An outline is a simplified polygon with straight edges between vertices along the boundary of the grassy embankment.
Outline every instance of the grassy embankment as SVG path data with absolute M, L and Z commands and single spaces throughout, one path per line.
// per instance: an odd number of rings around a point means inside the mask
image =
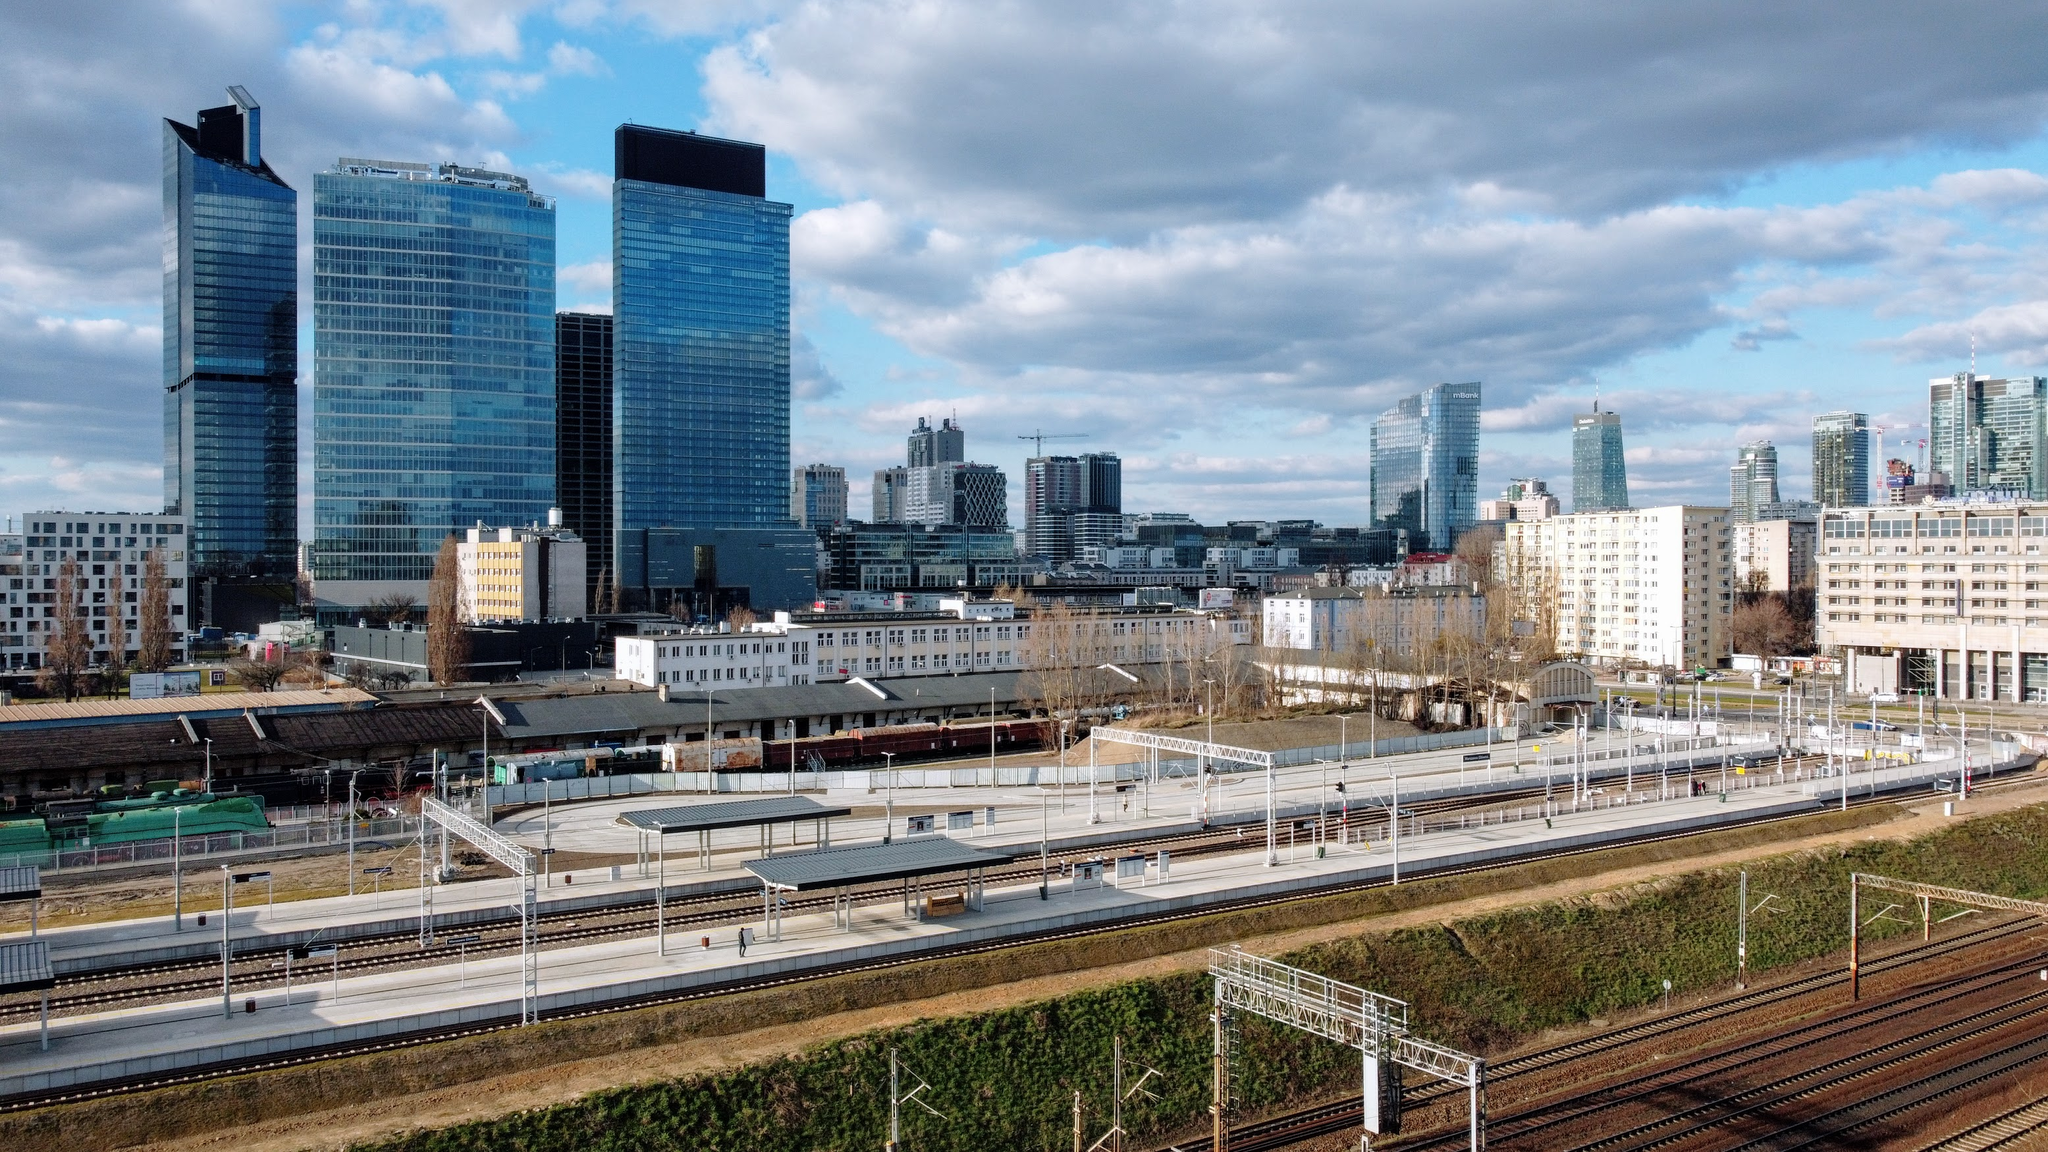
M 1159 1133 L 1196 1121 L 1208 1106 L 1208 980 L 1190 973 L 1090 991 L 1054 1001 L 866 1034 L 732 1072 L 599 1092 L 574 1103 L 379 1143 L 375 1152 L 694 1148 L 797 1150 L 871 1148 L 885 1127 L 887 1050 L 892 1046 L 932 1087 L 923 1097 L 948 1116 L 944 1122 L 919 1113 L 910 1121 L 920 1149 L 1054 1149 L 1068 1146 L 1072 1091 L 1104 1109 L 1111 1037 L 1120 1033 L 1131 1057 L 1167 1072 L 1156 1101 L 1135 1100 L 1125 1116 L 1134 1133 Z M 1436 927 L 1367 935 L 1302 950 L 1287 961 L 1409 1000 L 1421 1033 L 1466 1050 L 1494 1050 L 1544 1031 L 1649 1003 L 1667 978 L 1682 992 L 1731 979 L 1734 875 L 1712 870 L 1600 896 L 1517 909 Z M 1753 893 L 1776 892 L 1783 912 L 1756 925 L 1751 946 L 1759 969 L 1818 957 L 1846 946 L 1846 874 L 1853 869 L 2019 895 L 2048 893 L 2048 806 L 1974 820 L 1910 842 L 1885 841 L 1768 859 L 1750 868 Z M 1243 1098 L 1254 1109 L 1341 1088 L 1356 1076 L 1355 1055 L 1253 1023 L 1244 1026 Z M 1903 924 L 1878 922 L 1872 937 L 1907 931 Z

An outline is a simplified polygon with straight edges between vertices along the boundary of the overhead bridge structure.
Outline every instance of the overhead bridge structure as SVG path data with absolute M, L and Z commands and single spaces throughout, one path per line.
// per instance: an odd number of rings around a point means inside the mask
M 529 851 L 468 815 L 431 798 L 422 799 L 422 818 L 468 843 L 514 873 L 520 885 L 521 997 L 521 1024 L 532 1024 L 538 1019 L 538 920 L 536 882 L 537 874 Z M 432 923 L 431 888 L 422 883 L 421 931 L 424 938 Z M 424 862 L 426 854 L 423 836 L 421 856 Z
M 1860 998 L 1859 954 L 1861 929 L 1890 911 L 1890 906 L 1866 921 L 1861 917 L 1860 898 L 1863 888 L 1889 892 L 1917 899 L 1923 923 L 1923 941 L 1931 937 L 1932 905 L 1936 903 L 1949 904 L 1966 909 L 2007 912 L 2048 919 L 2048 903 L 1898 879 L 1853 871 L 1850 876 L 1850 934 L 1849 975 L 1852 1000 Z
M 1093 729 L 1090 742 L 1091 822 L 1095 822 L 1096 741 L 1104 741 L 1147 749 L 1146 780 L 1156 782 L 1161 751 L 1197 756 L 1202 768 L 1202 821 L 1205 827 L 1209 819 L 1209 764 L 1213 762 L 1240 764 L 1264 769 L 1266 786 L 1267 834 L 1266 866 L 1277 866 L 1276 785 L 1274 753 L 1107 726 Z

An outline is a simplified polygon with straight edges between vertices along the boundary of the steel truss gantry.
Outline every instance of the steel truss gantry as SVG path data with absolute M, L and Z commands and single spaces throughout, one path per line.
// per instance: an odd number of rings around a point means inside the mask
M 448 833 L 470 844 L 513 872 L 520 883 L 521 995 L 520 993 L 521 1025 L 536 1023 L 538 1013 L 537 874 L 527 850 L 473 818 L 431 798 L 422 798 L 422 816 Z M 423 925 L 422 934 L 430 930 Z
M 1090 744 L 1091 818 L 1092 823 L 1096 777 L 1095 764 L 1095 741 L 1100 740 L 1144 748 L 1150 751 L 1147 780 L 1156 779 L 1159 753 L 1163 751 L 1194 755 L 1206 766 L 1211 760 L 1242 764 L 1264 769 L 1266 786 L 1267 866 L 1277 866 L 1276 793 L 1275 762 L 1270 752 L 1103 726 L 1092 729 Z M 1202 776 L 1203 820 L 1207 824 L 1209 812 L 1208 773 Z
M 1860 915 L 1860 891 L 1865 888 L 1890 892 L 1917 898 L 1923 920 L 1923 941 L 1931 937 L 1931 905 L 1935 902 L 1953 904 L 1966 909 L 2012 912 L 2048 919 L 2048 903 L 2027 900 L 1886 877 L 1873 874 L 1852 872 L 1850 876 L 1850 936 L 1849 975 L 1852 1000 L 1860 998 L 1860 930 L 1865 924 Z M 1879 913 L 1879 918 L 1891 909 L 1887 908 Z
M 1402 1001 L 1232 948 L 1210 950 L 1210 972 L 1214 979 L 1214 1152 L 1224 1152 L 1226 1145 L 1224 1118 L 1230 1085 L 1229 1052 L 1225 1040 L 1231 1013 L 1244 1011 L 1362 1051 L 1363 1127 L 1368 1134 L 1398 1131 L 1401 1066 L 1468 1087 L 1471 1152 L 1482 1152 L 1485 1145 L 1484 1060 L 1409 1035 L 1409 1006 Z

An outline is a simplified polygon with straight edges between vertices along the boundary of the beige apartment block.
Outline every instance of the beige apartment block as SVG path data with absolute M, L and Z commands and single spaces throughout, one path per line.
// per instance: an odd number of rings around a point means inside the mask
M 1812 520 L 1775 519 L 1730 525 L 1736 585 L 1739 590 L 1781 592 L 1813 586 L 1818 524 Z
M 2048 701 L 2048 503 L 1954 500 L 1902 507 L 1828 509 L 1822 514 L 1816 612 L 1818 643 L 1843 656 L 1851 691 L 1914 692 L 1955 699 Z
M 1734 584 L 1728 509 L 1700 506 L 1661 507 L 1568 514 L 1538 521 L 1510 521 L 1497 560 L 1498 574 L 1516 600 L 1513 617 L 1526 626 L 1554 628 L 1558 650 L 1576 658 L 1604 664 L 1638 663 L 1671 668 L 1713 667 L 1729 654 Z

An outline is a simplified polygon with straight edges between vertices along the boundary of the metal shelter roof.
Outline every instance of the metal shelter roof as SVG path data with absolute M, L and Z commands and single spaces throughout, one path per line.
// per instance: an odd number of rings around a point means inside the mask
M 47 989 L 54 986 L 54 975 L 49 961 L 47 940 L 39 939 L 0 943 L 0 994 Z
M 36 899 L 40 897 L 41 891 L 38 866 L 0 867 L 0 902 L 6 902 Z
M 764 798 L 635 810 L 622 813 L 617 822 L 642 830 L 671 834 L 849 816 L 851 809 L 846 807 L 828 807 L 802 795 Z
M 976 848 L 944 837 L 792 853 L 745 862 L 743 866 L 770 886 L 791 891 L 805 891 L 986 868 L 1010 863 L 1017 858 L 1015 853 Z

